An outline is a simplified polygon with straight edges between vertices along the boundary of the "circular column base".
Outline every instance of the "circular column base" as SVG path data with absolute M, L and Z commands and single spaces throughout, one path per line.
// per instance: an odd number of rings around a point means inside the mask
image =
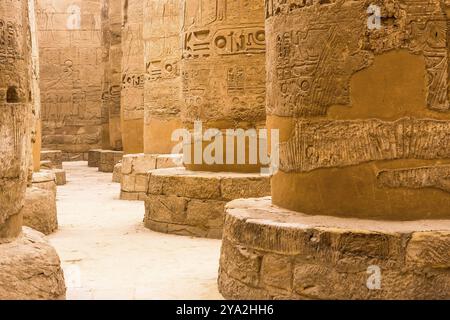
M 310 216 L 273 206 L 269 197 L 254 199 L 241 199 L 230 202 L 226 208 L 218 284 L 220 292 L 226 299 L 450 299 L 450 220 L 390 221 L 367 220 L 322 216 Z
M 24 226 L 22 234 L 12 241 L 7 243 L 0 243 L 0 300 L 45 299 L 64 299 L 66 290 L 64 282 L 63 272 L 60 266 L 60 260 L 55 250 L 49 244 L 41 233 Z
M 23 215 L 23 224 L 47 235 L 57 230 L 58 226 L 57 213 L 56 199 L 52 191 L 38 188 L 34 186 L 30 188 L 27 188 L 24 206 L 21 212 Z
M 270 194 L 270 177 L 255 173 L 245 173 L 189 171 L 182 167 L 159 169 L 150 171 L 148 175 L 148 188 L 145 203 L 145 212 L 144 222 L 146 227 L 155 231 L 183 235 L 220 239 L 222 235 L 224 207 L 227 202 L 234 199 L 263 196 Z

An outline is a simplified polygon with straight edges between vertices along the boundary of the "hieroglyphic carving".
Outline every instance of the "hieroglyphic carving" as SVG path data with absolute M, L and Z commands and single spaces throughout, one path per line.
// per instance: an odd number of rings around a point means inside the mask
M 17 218 L 19 212 L 22 208 L 28 173 L 28 166 L 30 162 L 31 138 L 31 130 L 30 126 L 32 107 L 31 84 L 32 80 L 31 39 L 28 16 L 28 1 L 4 0 L 0 2 L 0 143 L 1 147 L 0 158 L 0 238 L 7 236 L 15 236 L 21 229 L 21 220 Z
M 325 115 L 329 106 L 338 104 L 349 105 L 349 84 L 351 76 L 356 72 L 370 66 L 375 56 L 396 49 L 406 49 L 415 54 L 422 55 L 425 59 L 427 75 L 427 99 L 423 102 L 430 110 L 447 111 L 450 106 L 447 94 L 447 58 L 447 24 L 444 11 L 439 1 L 431 1 L 413 0 L 400 6 L 400 2 L 368 1 L 355 2 L 343 1 L 330 4 L 317 4 L 304 6 L 302 1 L 291 1 L 280 3 L 270 0 L 266 6 L 268 17 L 281 15 L 293 8 L 295 13 L 285 24 L 290 26 L 279 32 L 280 26 L 274 24 L 269 27 L 269 31 L 275 36 L 271 40 L 277 51 L 272 53 L 275 63 L 271 68 L 276 77 L 277 85 L 271 88 L 273 100 L 268 101 L 268 113 L 281 116 L 316 116 Z M 372 2 L 381 7 L 383 28 L 371 30 L 367 28 L 367 8 Z
M 189 122 L 199 118 L 205 121 L 215 120 L 240 121 L 251 123 L 256 123 L 265 119 L 264 107 L 265 95 L 265 37 L 263 20 L 264 10 L 263 1 L 228 0 L 204 0 L 200 1 L 188 0 L 186 4 L 183 31 L 183 64 L 182 68 L 183 94 L 185 105 L 184 120 Z
M 122 2 L 124 6 L 124 23 L 122 31 L 122 78 L 121 101 L 121 105 L 123 121 L 139 119 L 143 119 L 143 103 L 144 57 L 144 50 L 142 38 L 143 5 L 141 0 L 126 0 Z
M 308 171 L 320 168 L 328 168 L 354 165 L 377 160 L 412 159 L 450 159 L 450 121 L 443 121 L 427 119 L 419 119 L 404 118 L 391 122 L 376 119 L 360 120 L 297 120 L 291 139 L 280 144 L 280 168 L 284 171 Z
M 44 148 L 60 149 L 66 154 L 82 154 L 93 148 L 101 147 L 102 113 L 102 94 L 104 90 L 102 82 L 103 73 L 102 68 L 103 56 L 101 32 L 101 16 L 102 2 L 88 3 L 75 3 L 68 1 L 50 2 L 42 0 L 37 0 L 38 29 L 39 33 L 41 94 L 42 98 L 43 142 Z M 74 21 L 78 8 L 81 10 L 80 21 Z M 97 133 L 99 137 L 93 138 Z

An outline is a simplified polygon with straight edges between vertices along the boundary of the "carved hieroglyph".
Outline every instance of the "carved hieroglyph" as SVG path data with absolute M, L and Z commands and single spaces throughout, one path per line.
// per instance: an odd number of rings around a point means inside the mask
M 448 169 L 444 166 L 450 159 L 448 76 L 448 31 L 445 5 L 439 1 L 337 1 L 324 4 L 292 0 L 282 2 L 269 0 L 266 4 L 268 49 L 268 79 L 267 110 L 269 127 L 280 128 L 280 171 L 273 179 L 273 202 L 278 205 L 306 213 L 394 219 L 414 219 L 424 217 L 450 217 L 450 197 L 446 182 Z M 371 27 L 371 14 L 367 12 L 369 5 L 377 5 L 381 12 L 380 27 Z
M 0 3 L 0 143 L 1 147 L 0 160 L 0 238 L 16 236 L 21 230 L 21 220 L 18 215 L 23 203 L 27 181 L 28 165 L 30 161 L 31 140 L 30 135 L 30 126 L 32 103 L 30 94 L 31 86 L 31 50 L 28 16 L 27 1 L 5 0 Z
M 102 86 L 101 9 L 102 5 L 101 1 L 81 1 L 63 0 L 59 1 L 39 0 L 37 4 L 37 9 L 40 56 L 40 77 L 43 132 L 43 147 L 51 149 L 61 149 L 69 157 L 73 158 L 101 145 L 102 116 L 101 111 Z
M 251 1 L 243 0 L 186 0 L 183 29 L 183 43 L 182 80 L 184 105 L 183 110 L 183 120 L 190 127 L 195 120 L 202 120 L 204 127 L 210 127 L 222 129 L 242 128 L 246 129 L 259 127 L 265 120 L 265 54 L 264 7 L 264 1 L 260 0 Z M 187 166 L 194 170 L 197 166 Z M 220 168 L 226 170 L 225 165 Z
M 144 98 L 144 153 L 151 154 L 170 154 L 175 143 L 171 141 L 172 132 L 176 129 L 181 127 L 180 112 L 182 106 L 181 87 L 181 71 L 180 67 L 181 53 L 181 37 L 183 0 L 146 0 L 144 4 L 144 21 L 143 30 L 145 69 Z
M 142 37 L 143 13 L 143 4 L 142 0 L 122 0 L 123 6 L 122 50 L 122 78 L 121 101 L 121 120 L 123 149 L 125 153 L 139 153 L 143 151 L 143 118 L 144 114 L 143 107 L 144 79 L 144 47 Z
M 103 149 L 122 150 L 122 142 L 120 116 L 120 106 L 122 82 L 121 72 L 122 58 L 122 47 L 121 42 L 122 34 L 122 5 L 121 1 L 104 0 L 102 10 L 102 45 L 103 53 L 102 58 L 103 62 L 102 105 L 103 135 Z

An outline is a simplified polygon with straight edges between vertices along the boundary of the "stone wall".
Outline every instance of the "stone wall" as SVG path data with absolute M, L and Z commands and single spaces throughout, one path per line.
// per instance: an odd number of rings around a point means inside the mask
M 144 19 L 143 30 L 145 67 L 144 114 L 144 153 L 151 154 L 170 154 L 175 143 L 171 141 L 172 132 L 182 126 L 180 115 L 182 104 L 181 90 L 182 82 L 180 63 L 181 53 L 182 7 L 184 1 L 176 0 L 145 0 L 144 5 Z
M 40 77 L 43 131 L 42 138 L 43 147 L 51 149 L 58 149 L 63 151 L 65 160 L 82 159 L 89 149 L 100 147 L 102 142 L 102 117 L 101 108 L 102 86 L 102 71 L 101 10 L 102 0 L 38 0 L 37 8 L 40 55 Z

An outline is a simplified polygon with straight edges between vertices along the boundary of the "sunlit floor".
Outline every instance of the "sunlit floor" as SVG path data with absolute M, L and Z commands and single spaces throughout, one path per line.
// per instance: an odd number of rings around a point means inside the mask
M 67 174 L 68 184 L 58 187 L 57 204 L 58 208 L 59 230 L 48 237 L 61 257 L 67 285 L 67 299 L 221 299 L 216 282 L 221 241 L 163 234 L 150 231 L 143 226 L 144 202 L 119 200 L 119 184 L 111 182 L 112 173 L 99 173 L 96 168 L 89 168 L 86 162 L 67 162 L 63 164 Z

